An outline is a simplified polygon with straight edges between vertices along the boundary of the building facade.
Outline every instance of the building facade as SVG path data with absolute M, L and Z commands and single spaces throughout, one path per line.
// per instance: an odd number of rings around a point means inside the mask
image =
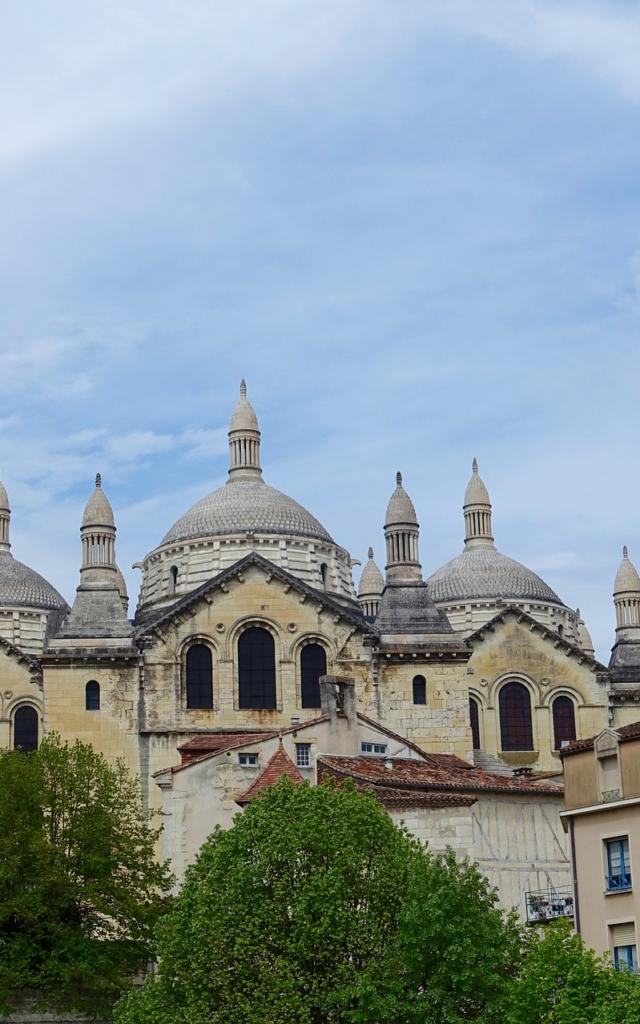
M 585 942 L 600 954 L 610 954 L 617 968 L 638 971 L 638 929 L 640 917 L 640 721 L 616 729 L 606 728 L 594 737 L 572 744 L 563 751 L 565 790 L 565 809 L 561 815 L 569 836 L 574 883 L 575 925 Z

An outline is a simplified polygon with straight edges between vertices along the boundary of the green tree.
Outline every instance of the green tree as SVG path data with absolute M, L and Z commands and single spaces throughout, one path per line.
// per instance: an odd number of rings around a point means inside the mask
M 36 752 L 0 751 L 0 1008 L 7 1009 L 19 1001 L 25 990 L 36 990 L 43 1006 L 76 1008 L 97 1014 L 104 1012 L 130 983 L 132 974 L 144 967 L 152 955 L 153 928 L 171 882 L 167 866 L 158 864 L 153 851 L 160 830 L 151 828 L 143 815 L 138 787 L 122 761 L 112 765 L 88 745 L 78 742 L 71 746 L 50 735 Z
M 434 856 L 393 822 L 374 798 L 349 788 L 294 786 L 286 779 L 253 802 L 230 830 L 212 834 L 187 876 L 181 896 L 158 926 L 159 969 L 142 991 L 130 993 L 115 1010 L 117 1024 L 380 1024 L 450 1024 L 501 1021 L 500 1004 L 520 954 L 521 936 L 514 922 L 499 911 L 485 879 L 469 863 L 459 864 L 452 855 Z
M 640 981 L 637 976 L 627 971 L 616 971 L 608 957 L 602 959 L 585 946 L 580 937 L 574 933 L 568 922 L 558 922 L 546 927 L 542 934 L 533 934 L 519 974 L 512 987 L 505 1019 L 506 1024 L 640 1024 Z

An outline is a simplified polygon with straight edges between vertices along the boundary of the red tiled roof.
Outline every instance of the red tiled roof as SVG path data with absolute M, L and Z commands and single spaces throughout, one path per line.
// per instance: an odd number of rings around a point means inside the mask
M 385 806 L 390 807 L 406 806 L 417 807 L 438 808 L 452 806 L 470 806 L 476 802 L 477 797 L 469 794 L 450 792 L 439 792 L 416 789 L 401 789 L 372 784 L 353 779 L 356 787 L 359 791 L 370 793 Z M 333 770 L 319 759 L 317 769 L 317 779 L 319 784 L 330 780 L 337 781 L 337 776 Z
M 440 764 L 402 758 L 391 758 L 391 767 L 386 767 L 389 759 L 363 756 L 353 757 L 322 755 L 317 761 L 337 776 L 350 777 L 357 781 L 378 787 L 392 788 L 455 791 L 459 793 L 482 792 L 506 792 L 526 794 L 562 795 L 562 787 L 543 782 L 537 784 L 528 778 L 493 775 L 469 766 L 462 768 L 444 761 L 451 755 L 434 755 L 434 759 L 439 758 Z
M 216 732 L 199 735 L 178 746 L 178 750 L 181 756 L 183 764 L 191 761 L 205 754 L 216 753 L 233 748 L 239 744 L 248 745 L 278 736 L 278 732 L 260 732 L 238 731 L 236 732 Z
M 560 754 L 563 757 L 586 750 L 593 749 L 596 736 L 573 741 L 568 746 L 561 749 Z M 625 742 L 640 738 L 640 721 L 616 728 L 612 727 L 612 731 L 618 734 L 620 742 Z
M 236 803 L 243 805 L 249 802 L 266 788 L 276 783 L 286 775 L 297 786 L 304 781 L 300 772 L 291 760 L 281 744 L 263 770 L 247 789 L 236 799 Z

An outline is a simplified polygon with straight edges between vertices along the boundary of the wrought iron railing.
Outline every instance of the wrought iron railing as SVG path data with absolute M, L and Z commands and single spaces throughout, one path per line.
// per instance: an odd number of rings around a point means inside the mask
M 571 889 L 550 889 L 539 891 L 531 891 L 526 893 L 526 919 L 528 924 L 545 923 L 560 918 L 572 918 L 574 914 L 574 897 Z

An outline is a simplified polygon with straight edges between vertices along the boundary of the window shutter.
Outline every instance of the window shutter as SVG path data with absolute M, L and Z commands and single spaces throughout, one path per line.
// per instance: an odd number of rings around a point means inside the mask
M 610 926 L 611 943 L 613 947 L 621 946 L 636 945 L 635 925 L 633 921 Z
M 604 793 L 619 790 L 618 757 L 614 754 L 613 756 L 608 756 L 600 758 L 601 784 L 601 789 Z

